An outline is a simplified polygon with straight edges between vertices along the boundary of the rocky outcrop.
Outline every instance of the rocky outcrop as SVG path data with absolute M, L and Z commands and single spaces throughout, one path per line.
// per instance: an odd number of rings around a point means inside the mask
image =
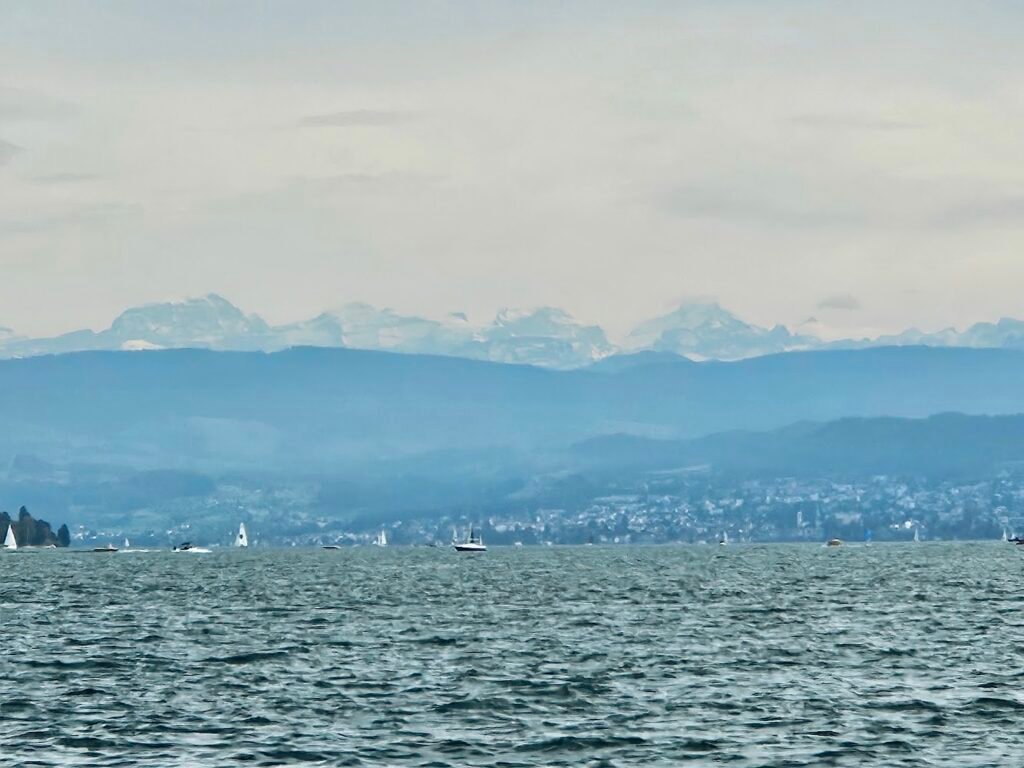
M 36 520 L 29 513 L 26 507 L 22 506 L 19 511 L 17 521 L 13 520 L 6 511 L 0 513 L 0 541 L 4 541 L 9 527 L 13 526 L 18 546 L 68 546 L 70 542 L 70 537 L 67 527 L 62 525 L 58 533 L 54 534 L 49 523 L 43 520 Z

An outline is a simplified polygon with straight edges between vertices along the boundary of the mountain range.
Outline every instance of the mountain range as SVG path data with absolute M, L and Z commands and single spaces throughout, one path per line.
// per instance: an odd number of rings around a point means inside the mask
M 583 324 L 561 309 L 545 307 L 528 311 L 502 310 L 490 323 L 474 324 L 459 312 L 434 320 L 361 303 L 349 303 L 305 321 L 273 326 L 255 314 L 247 314 L 222 297 L 212 294 L 204 297 L 131 308 L 119 315 L 107 330 L 80 330 L 49 338 L 28 338 L 0 326 L 0 359 L 93 350 L 138 350 L 176 348 L 272 352 L 299 346 L 334 347 L 458 357 L 496 362 L 527 364 L 556 369 L 582 368 L 609 358 L 643 352 L 700 360 L 737 360 L 783 352 L 897 346 L 967 347 L 1024 350 L 1024 321 L 1009 318 L 975 324 L 962 331 L 950 328 L 931 333 L 910 329 L 899 334 L 871 338 L 824 340 L 816 332 L 818 325 L 813 319 L 792 330 L 780 324 L 768 329 L 745 321 L 713 302 L 691 302 L 637 326 L 618 344 L 612 343 L 600 326 Z

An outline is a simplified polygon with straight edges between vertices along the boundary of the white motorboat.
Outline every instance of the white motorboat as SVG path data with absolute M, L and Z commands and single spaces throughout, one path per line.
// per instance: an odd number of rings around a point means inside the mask
M 172 551 L 177 552 L 206 553 L 210 553 L 211 550 L 207 548 L 197 546 L 188 541 L 174 547 Z
M 454 549 L 459 552 L 485 552 L 487 548 L 482 539 L 481 535 L 475 532 L 475 530 L 471 527 L 467 538 L 461 542 L 453 542 Z

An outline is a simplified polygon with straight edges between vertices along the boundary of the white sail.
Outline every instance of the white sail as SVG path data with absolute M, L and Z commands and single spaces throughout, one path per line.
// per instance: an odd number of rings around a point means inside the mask
M 18 548 L 16 537 L 14 532 L 13 525 L 9 525 L 4 544 L 4 548 L 13 550 Z
M 920 541 L 919 534 L 919 529 L 915 528 L 914 538 L 914 542 L 917 543 Z
M 235 547 L 248 548 L 248 543 L 247 534 L 244 523 L 240 523 L 239 530 L 235 542 Z
M 130 543 L 128 538 L 124 538 L 123 548 L 125 549 L 129 549 L 130 547 Z

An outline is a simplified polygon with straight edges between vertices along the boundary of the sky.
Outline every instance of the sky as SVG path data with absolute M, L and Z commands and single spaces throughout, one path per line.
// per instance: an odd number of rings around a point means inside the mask
M 750 322 L 795 325 L 812 315 L 839 334 L 932 329 L 1024 313 L 1024 5 L 993 0 L 871 2 L 702 0 L 667 2 L 304 1 L 272 2 L 9 0 L 0 5 L 0 324 L 34 336 L 107 325 L 126 306 L 216 292 L 275 323 L 296 320 L 353 300 L 431 316 L 460 311 L 485 322 L 503 307 L 558 306 L 617 335 L 690 297 L 714 298 Z

